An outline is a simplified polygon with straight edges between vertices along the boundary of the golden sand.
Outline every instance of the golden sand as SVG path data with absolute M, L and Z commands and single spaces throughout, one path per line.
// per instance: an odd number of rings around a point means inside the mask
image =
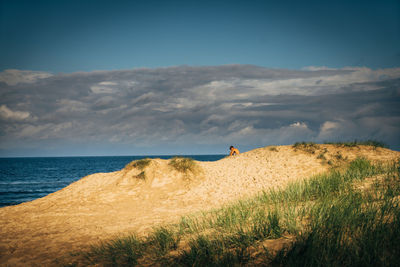
M 319 173 L 326 172 L 332 165 L 344 163 L 361 156 L 376 161 L 388 161 L 400 158 L 400 153 L 387 149 L 361 146 L 352 148 L 339 148 L 332 145 L 319 145 L 318 149 L 313 152 L 295 149 L 291 146 L 267 147 L 254 150 L 214 162 L 196 162 L 198 169 L 193 173 L 184 174 L 175 170 L 168 164 L 168 160 L 154 159 L 144 170 L 146 179 L 139 175 L 143 170 L 131 167 L 110 173 L 100 173 L 87 176 L 61 190 L 40 199 L 14 206 L 0 208 L 0 266 L 56 266 L 54 259 L 65 255 L 70 252 L 82 250 L 101 240 L 132 232 L 143 234 L 156 225 L 162 223 L 171 223 L 177 221 L 181 216 L 195 211 L 216 208 L 225 203 L 254 194 L 268 188 L 285 186 L 290 181 L 306 178 Z

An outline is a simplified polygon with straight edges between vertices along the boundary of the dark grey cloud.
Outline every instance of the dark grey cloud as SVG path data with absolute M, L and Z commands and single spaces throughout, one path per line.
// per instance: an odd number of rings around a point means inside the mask
M 270 69 L 247 65 L 228 65 L 224 66 L 198 67 L 183 66 L 153 69 L 141 69 L 64 74 L 55 74 L 14 70 L 0 73 L 0 155 L 19 155 L 25 153 L 42 154 L 104 154 L 195 153 L 213 153 L 224 152 L 225 146 L 232 143 L 242 145 L 245 149 L 272 144 L 286 144 L 304 140 L 320 141 L 376 138 L 388 143 L 394 148 L 400 148 L 400 109 L 400 69 L 373 70 L 365 68 L 330 69 L 313 67 L 303 70 L 290 70 Z

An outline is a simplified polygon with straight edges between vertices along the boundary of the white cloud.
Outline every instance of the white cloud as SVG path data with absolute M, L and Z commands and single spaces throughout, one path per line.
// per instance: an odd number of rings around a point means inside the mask
M 102 81 L 90 86 L 91 91 L 95 94 L 111 94 L 123 91 L 127 92 L 132 91 L 137 85 L 138 87 L 138 82 L 134 80 L 126 79 L 125 80 L 113 81 Z
M 387 116 L 383 117 L 377 116 L 368 117 L 368 116 L 353 120 L 347 119 L 343 119 L 336 121 L 327 121 L 322 124 L 319 134 L 316 138 L 319 142 L 330 141 L 343 141 L 362 140 L 373 139 L 389 143 L 398 145 L 398 138 L 400 135 L 400 116 Z
M 290 124 L 290 127 L 297 128 L 309 129 L 308 128 L 308 127 L 306 123 L 302 122 L 294 122 L 296 123 Z
M 323 74 L 315 76 L 295 78 L 287 77 L 277 77 L 265 79 L 244 79 L 232 78 L 225 80 L 212 81 L 207 84 L 194 88 L 199 96 L 210 101 L 214 101 L 222 97 L 232 100 L 243 100 L 262 95 L 280 95 L 284 94 L 293 95 L 301 95 L 308 96 L 339 93 L 343 91 L 345 87 L 359 83 L 375 82 L 384 80 L 400 78 L 400 68 L 374 70 L 367 68 L 344 68 L 348 72 L 335 74 L 335 72 L 329 75 Z M 361 86 L 353 86 L 352 91 L 366 91 L 380 89 L 374 84 L 364 84 Z M 334 70 L 336 69 L 310 67 L 308 72 L 311 74 L 321 70 Z
M 308 67 L 303 67 L 302 70 L 313 71 L 328 70 L 338 70 L 337 68 L 333 68 L 324 66 L 306 66 Z
M 52 124 L 48 124 L 36 125 L 26 124 L 28 125 L 23 125 L 19 132 L 15 134 L 20 138 L 31 138 L 33 137 L 35 139 L 43 139 L 47 138 L 48 135 L 47 134 Z
M 28 119 L 31 116 L 29 112 L 19 111 L 13 111 L 10 109 L 5 105 L 1 105 L 0 108 L 0 117 L 7 120 L 15 120 L 19 121 Z
M 213 88 L 213 91 L 221 91 L 229 92 L 229 96 L 239 99 L 262 94 L 275 95 L 287 94 L 292 95 L 303 95 L 308 96 L 343 92 L 343 88 L 352 84 L 383 81 L 384 80 L 400 78 L 400 68 L 374 70 L 367 68 L 344 68 L 350 71 L 344 74 L 330 75 L 323 75 L 315 77 L 295 78 L 273 79 L 244 79 L 240 80 L 236 79 L 217 83 L 212 82 L 204 88 Z M 366 91 L 379 89 L 379 87 L 373 84 L 358 86 L 354 86 L 352 91 Z M 241 96 L 241 90 L 243 90 L 247 93 Z M 312 71 L 322 70 L 317 68 Z M 243 89 L 233 89 L 235 88 L 245 88 Z M 325 70 L 327 68 L 321 68 Z
M 24 71 L 12 69 L 9 69 L 2 72 L 0 72 L 0 82 L 4 82 L 9 85 L 15 85 L 21 83 L 33 83 L 40 79 L 48 78 L 49 77 L 53 76 L 53 74 L 47 72 L 29 71 Z
M 118 90 L 116 87 L 118 84 L 119 83 L 108 81 L 102 81 L 104 82 L 100 82 L 95 85 L 91 86 L 91 91 L 96 94 L 109 94 L 113 93 Z
M 351 71 L 341 76 L 349 77 L 348 78 L 347 82 L 358 82 L 377 81 L 391 79 L 400 78 L 400 68 L 394 68 L 378 69 L 374 70 L 366 67 L 345 67 L 340 69 L 336 68 L 331 68 L 323 66 L 321 67 L 315 66 L 303 67 L 302 69 L 312 72 L 314 71 L 333 70 L 331 71 L 340 70 L 344 70 Z
M 322 140 L 326 140 L 325 141 L 330 139 L 336 135 L 341 127 L 341 126 L 340 122 L 328 121 L 327 121 L 323 123 L 320 129 L 319 136 L 318 134 L 318 139 Z

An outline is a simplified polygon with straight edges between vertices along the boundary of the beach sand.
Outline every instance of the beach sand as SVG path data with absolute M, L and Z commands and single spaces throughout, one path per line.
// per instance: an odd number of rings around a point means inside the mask
M 400 159 L 400 152 L 387 149 L 363 146 L 347 148 L 330 145 L 319 145 L 315 151 L 307 151 L 289 146 L 264 147 L 214 162 L 196 162 L 197 170 L 186 174 L 175 170 L 168 164 L 170 160 L 153 159 L 144 170 L 146 179 L 140 179 L 141 170 L 131 166 L 112 173 L 100 173 L 87 176 L 61 190 L 40 199 L 14 206 L 0 208 L 0 266 L 58 266 L 54 260 L 72 252 L 86 249 L 91 245 L 116 236 L 135 232 L 143 236 L 156 225 L 175 222 L 183 215 L 202 210 L 208 210 L 240 198 L 254 195 L 264 189 L 282 187 L 291 181 L 308 178 L 313 175 L 325 172 L 333 166 L 342 164 L 358 157 L 364 157 L 374 161 L 391 161 Z

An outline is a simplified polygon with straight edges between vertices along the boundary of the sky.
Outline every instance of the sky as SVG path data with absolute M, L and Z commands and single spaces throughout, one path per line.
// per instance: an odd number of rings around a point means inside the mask
M 266 67 L 296 69 L 311 65 L 332 67 L 355 66 L 366 66 L 372 68 L 397 67 L 400 60 L 400 2 L 396 0 L 357 1 L 351 0 L 323 1 L 258 1 L 206 1 L 156 1 L 152 0 L 140 1 L 68 0 L 49 1 L 37 0 L 0 0 L 0 56 L 0 70 L 15 69 L 56 72 L 67 72 L 128 69 L 139 67 L 161 67 L 183 65 L 251 64 Z
M 244 151 L 267 145 L 289 144 L 299 141 L 313 141 L 318 142 L 375 139 L 385 142 L 393 149 L 400 150 L 400 1 L 129 1 L 39 1 L 0 0 L 0 157 L 17 156 L 132 155 L 189 154 L 226 153 L 230 144 Z

